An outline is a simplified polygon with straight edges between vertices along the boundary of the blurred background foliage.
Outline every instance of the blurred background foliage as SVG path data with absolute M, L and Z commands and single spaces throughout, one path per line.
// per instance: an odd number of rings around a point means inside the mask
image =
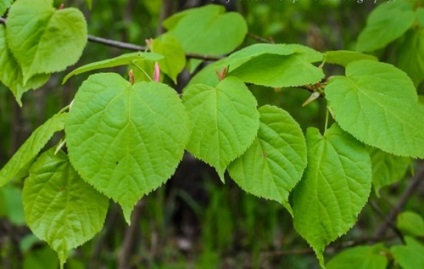
M 98 236 L 73 252 L 65 268 L 294 268 L 318 268 L 316 259 L 306 243 L 294 230 L 291 217 L 285 209 L 277 203 L 254 197 L 242 191 L 229 179 L 225 185 L 220 183 L 213 169 L 187 155 L 170 181 L 164 186 L 142 199 L 137 206 L 131 226 L 127 226 L 117 205 L 111 204 L 105 227 Z M 55 7 L 63 3 L 81 9 L 86 16 L 89 34 L 145 46 L 145 39 L 153 38 L 162 33 L 161 20 L 181 10 L 212 3 L 225 5 L 228 10 L 241 12 L 248 24 L 250 32 L 243 45 L 255 43 L 261 38 L 278 43 L 297 43 L 309 46 L 319 51 L 353 49 L 359 32 L 363 29 L 368 14 L 377 5 L 372 1 L 336 0 L 239 0 L 235 1 L 167 0 L 160 1 L 140 0 L 116 0 L 104 1 L 92 0 L 91 10 L 87 1 L 79 0 L 55 1 Z M 11 93 L 0 84 L 0 166 L 1 168 L 35 128 L 60 109 L 69 104 L 81 83 L 89 74 L 73 77 L 65 85 L 61 85 L 62 78 L 71 70 L 85 64 L 117 56 L 128 51 L 89 42 L 78 64 L 61 73 L 55 74 L 42 89 L 24 94 L 23 107 L 19 108 Z M 55 253 L 44 243 L 37 240 L 25 226 L 21 201 L 21 182 L 15 182 L 0 190 L 0 268 L 51 269 L 59 268 Z M 390 211 L 408 182 L 403 180 L 389 188 L 382 189 L 380 199 L 373 194 L 360 216 L 358 223 L 349 233 L 330 246 L 326 251 L 329 258 L 347 245 L 367 243 L 382 222 L 385 214 Z M 326 105 L 321 99 L 306 107 L 300 106 L 309 96 L 309 92 L 291 88 L 271 90 L 252 85 L 251 89 L 261 104 L 268 103 L 277 105 L 289 111 L 302 127 L 311 126 L 322 128 Z M 423 192 L 409 200 L 407 208 L 424 215 Z M 190 74 L 186 71 L 179 78 L 179 88 L 183 88 Z M 330 65 L 327 71 L 332 75 L 342 71 Z M 125 74 L 127 70 L 118 68 L 113 71 Z

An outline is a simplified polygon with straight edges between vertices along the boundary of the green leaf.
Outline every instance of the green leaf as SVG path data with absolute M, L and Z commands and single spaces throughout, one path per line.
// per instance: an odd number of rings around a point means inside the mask
M 71 165 L 65 153 L 61 151 L 54 155 L 55 148 L 54 147 L 41 155 L 31 167 L 29 177 L 26 179 L 23 191 L 23 199 L 25 215 L 28 225 L 31 230 L 36 236 L 45 241 L 57 252 L 61 264 L 64 264 L 70 250 L 79 246 L 92 238 L 102 229 L 105 219 L 109 203 L 108 199 L 82 180 Z
M 241 14 L 234 12 L 225 13 L 225 7 L 216 5 L 208 5 L 200 8 L 194 8 L 187 12 L 175 15 L 165 20 L 163 25 L 167 28 L 169 32 L 177 38 L 186 53 L 193 53 L 215 55 L 220 55 L 228 53 L 232 51 L 242 43 L 247 32 L 247 25 Z
M 159 61 L 161 71 L 162 71 L 166 74 L 176 83 L 177 75 L 183 70 L 186 63 L 186 59 L 184 51 L 179 42 L 176 38 L 169 34 L 165 34 L 156 39 L 154 39 L 152 43 L 152 51 L 161 54 L 165 56 L 165 58 Z
M 244 153 L 253 142 L 259 127 L 259 114 L 256 108 L 257 104 L 256 100 L 246 86 L 239 79 L 232 77 L 227 77 L 218 84 L 216 88 L 201 84 L 188 86 L 183 93 L 183 102 L 188 112 L 193 128 L 187 147 L 187 150 L 196 157 L 208 163 L 214 167 L 223 181 L 224 179 L 224 172 L 229 163 Z
M 0 16 L 4 15 L 7 10 L 11 5 L 13 1 L 14 0 L 0 0 Z
M 323 57 L 321 53 L 307 47 L 295 44 L 254 44 L 233 53 L 228 57 L 211 64 L 204 68 L 192 78 L 189 84 L 204 84 L 215 87 L 218 83 L 218 79 L 215 73 L 221 71 L 224 67 L 229 69 L 230 75 L 246 79 L 246 81 L 252 80 L 249 76 L 253 74 L 255 83 L 270 86 L 274 85 L 305 84 L 316 82 L 324 76 L 321 70 L 309 63 L 320 61 Z M 269 65 L 275 64 L 275 68 L 283 69 L 281 70 L 291 77 L 283 77 L 274 67 Z M 297 71 L 293 76 L 293 71 L 296 66 Z M 309 70 L 311 74 L 303 73 Z M 298 76 L 300 74 L 306 75 L 304 77 Z M 305 67 L 299 71 L 300 66 Z M 237 69 L 242 66 L 242 70 Z M 255 65 L 260 63 L 260 66 Z
M 117 74 L 111 73 L 103 73 L 90 76 L 82 85 L 76 94 L 73 106 L 65 125 L 66 138 L 70 160 L 83 179 L 107 196 L 118 202 L 122 207 L 133 207 L 142 196 L 157 188 L 167 180 L 174 172 L 183 155 L 185 146 L 189 136 L 189 123 L 187 114 L 176 92 L 166 85 L 155 82 L 140 82 L 132 85 Z
M 231 177 L 243 190 L 252 194 L 282 203 L 287 210 L 292 214 L 292 210 L 288 202 L 289 194 L 300 179 L 306 166 L 306 143 L 301 129 L 297 122 L 285 111 L 277 107 L 267 105 L 259 108 L 260 116 L 260 125 L 258 133 L 253 143 L 243 155 L 230 164 L 228 170 Z
M 54 133 L 63 130 L 64 126 L 65 118 L 67 114 L 63 113 L 64 114 L 56 114 L 42 125 L 37 128 L 19 149 L 8 162 L 0 171 L 0 187 L 4 185 L 21 174 L 26 172 L 29 167 L 34 160 L 34 159 L 45 145 L 50 140 Z
M 378 61 L 378 59 L 374 56 L 353 51 L 342 50 L 339 50 L 335 51 L 328 51 L 324 53 L 325 62 L 327 63 L 341 65 L 341 66 L 345 66 L 354 61 L 361 60 L 369 60 Z
M 130 53 L 124 54 L 114 58 L 109 59 L 91 63 L 80 67 L 67 74 L 63 80 L 62 84 L 66 83 L 66 82 L 70 77 L 87 72 L 95 70 L 108 68 L 120 66 L 131 65 L 135 64 L 139 61 L 152 61 L 154 62 L 163 59 L 162 55 L 154 53 L 140 52 L 136 52 L 134 53 Z
M 424 236 L 424 220 L 421 215 L 411 211 L 401 212 L 397 217 L 397 220 L 396 225 L 398 229 L 402 231 L 403 234 L 416 237 L 423 236 Z
M 306 138 L 308 153 L 308 164 L 302 179 L 295 189 L 293 201 L 294 223 L 295 228 L 299 233 L 311 246 L 314 250 L 322 267 L 324 263 L 322 254 L 326 245 L 346 233 L 356 222 L 357 217 L 369 197 L 371 186 L 371 167 L 369 154 L 364 146 L 334 124 L 330 129 L 326 130 L 323 137 L 316 128 L 308 128 Z
M 23 211 L 22 198 L 22 193 L 21 189 L 9 184 L 0 189 L 0 207 L 4 207 L 3 209 L 5 214 L 10 222 L 15 225 L 25 225 L 25 220 Z
M 402 49 L 397 50 L 398 56 L 398 67 L 406 72 L 413 81 L 417 87 L 424 78 L 424 28 L 419 28 L 407 32 L 405 37 L 399 47 Z
M 372 166 L 373 182 L 374 189 L 377 196 L 379 196 L 379 192 L 382 187 L 390 185 L 402 179 L 411 163 L 411 159 L 410 158 L 395 156 L 387 153 L 375 148 L 370 148 L 369 151 L 371 159 Z
M 330 261 L 326 266 L 327 269 L 386 269 L 388 263 L 388 259 L 384 252 L 388 251 L 382 243 L 371 246 L 363 246 L 353 247 L 345 250 L 341 252 L 332 259 Z
M 418 99 L 414 85 L 406 74 L 393 66 L 388 64 L 366 60 L 351 62 L 346 69 L 346 76 L 338 76 L 331 79 L 325 89 L 325 95 L 339 125 L 346 131 L 362 142 L 395 155 L 409 157 L 424 157 L 424 114 L 424 108 L 418 105 Z
M 404 269 L 411 269 L 424 268 L 424 246 L 414 239 L 410 237 L 405 237 L 406 246 L 401 245 L 392 247 L 391 250 L 396 262 Z
M 21 98 L 23 94 L 27 91 L 31 89 L 35 89 L 41 86 L 47 82 L 51 75 L 44 74 L 36 75 L 31 78 L 24 86 L 23 79 L 23 75 L 20 67 L 7 45 L 6 38 L 6 34 L 4 26 L 0 24 L 0 66 L 2 67 L 0 70 L 0 80 L 5 86 L 9 88 L 15 97 L 19 105 L 22 106 Z
M 87 29 L 85 20 L 83 15 L 77 8 L 68 8 L 56 10 L 52 7 L 52 1 L 46 0 L 19 0 L 10 8 L 6 27 L 7 41 L 9 47 L 22 69 L 23 73 L 24 84 L 33 76 L 37 74 L 50 73 L 64 70 L 68 66 L 76 63 L 81 55 L 87 41 Z
M 316 67 L 299 54 L 294 54 L 287 56 L 280 56 L 273 54 L 263 54 L 243 64 L 232 71 L 230 71 L 230 75 L 238 78 L 245 82 L 270 87 L 290 87 L 317 83 L 325 76 L 321 68 Z
M 360 34 L 357 43 L 357 50 L 362 51 L 372 51 L 383 48 L 391 42 L 401 37 L 413 24 L 415 20 L 415 14 L 411 3 L 407 1 L 390 1 L 377 6 L 368 17 L 366 26 Z

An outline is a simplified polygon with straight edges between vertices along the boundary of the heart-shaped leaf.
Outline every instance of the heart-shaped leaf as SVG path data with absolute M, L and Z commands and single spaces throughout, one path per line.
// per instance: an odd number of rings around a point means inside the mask
M 299 233 L 311 246 L 314 250 L 322 267 L 324 268 L 324 259 L 322 254 L 325 246 L 347 232 L 356 222 L 357 217 L 363 207 L 366 203 L 370 193 L 372 179 L 370 158 L 365 146 L 357 141 L 347 133 L 340 129 L 336 123 L 326 131 L 323 137 L 316 128 L 308 128 L 306 136 L 308 151 L 308 164 L 302 179 L 295 189 L 293 200 L 294 226 Z
M 405 73 L 389 64 L 366 60 L 360 60 L 348 64 L 346 70 L 346 77 L 338 76 L 331 79 L 325 89 L 325 95 L 333 112 L 336 120 L 342 129 L 348 132 L 362 142 L 392 154 L 402 156 L 419 157 L 424 158 L 424 106 L 418 105 L 418 99 L 414 85 Z
M 83 179 L 92 185 L 98 190 L 128 209 L 133 207 L 138 200 L 144 195 L 159 187 L 172 175 L 183 155 L 185 146 L 190 132 L 187 114 L 176 92 L 164 84 L 153 82 L 140 82 L 132 85 L 117 74 L 111 73 L 101 73 L 90 76 L 82 85 L 76 95 L 72 109 L 65 125 L 66 138 L 70 160 Z
M 301 177 L 306 166 L 306 143 L 301 129 L 297 122 L 285 111 L 277 107 L 267 105 L 259 108 L 260 116 L 260 125 L 258 133 L 253 143 L 243 155 L 230 164 L 228 170 L 232 179 L 244 190 L 257 196 L 277 201 L 283 204 L 291 214 L 292 210 L 288 202 L 289 194 Z
M 220 82 L 216 88 L 200 84 L 190 86 L 186 88 L 183 94 L 183 102 L 187 109 L 193 128 L 191 136 L 187 147 L 188 151 L 198 158 L 212 165 L 216 169 L 222 181 L 224 178 L 224 172 L 229 163 L 243 154 L 252 143 L 257 133 L 259 126 L 259 114 L 256 108 L 257 104 L 256 100 L 244 83 L 233 77 L 228 77 Z
M 55 149 L 53 148 L 42 154 L 31 167 L 29 176 L 25 181 L 23 192 L 23 198 L 25 217 L 28 225 L 33 233 L 41 239 L 46 241 L 58 254 L 62 266 L 66 260 L 69 251 L 89 240 L 100 231 L 103 226 L 109 204 L 108 199 L 82 180 L 71 165 L 65 153 L 60 151 L 55 155 L 54 153 Z
M 52 1 L 46 0 L 18 0 L 10 9 L 6 26 L 7 40 L 8 45 L 14 56 L 21 67 L 23 72 L 23 81 L 24 86 L 30 78 L 37 74 L 50 73 L 64 70 L 68 66 L 74 64 L 80 57 L 87 41 L 87 29 L 85 20 L 83 15 L 77 8 L 68 8 L 55 10 L 52 5 Z

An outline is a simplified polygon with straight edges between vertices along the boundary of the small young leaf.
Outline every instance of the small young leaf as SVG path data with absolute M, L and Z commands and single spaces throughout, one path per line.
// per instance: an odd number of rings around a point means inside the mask
M 101 73 L 90 76 L 82 85 L 76 95 L 73 106 L 65 125 L 66 139 L 70 160 L 83 179 L 100 191 L 126 208 L 133 207 L 142 196 L 157 188 L 171 176 L 182 158 L 190 130 L 188 116 L 176 92 L 164 84 L 153 82 L 140 82 L 132 85 L 116 73 Z
M 25 173 L 38 154 L 48 141 L 50 140 L 54 133 L 63 130 L 65 120 L 67 113 L 62 114 L 57 114 L 55 115 L 42 125 L 37 128 L 19 149 L 13 156 L 9 161 L 0 171 L 0 187 L 6 184 L 20 174 Z
M 330 129 L 326 130 L 323 137 L 316 128 L 308 128 L 306 138 L 308 153 L 308 164 L 302 179 L 295 189 L 293 200 L 294 226 L 299 233 L 311 246 L 314 250 L 322 268 L 324 264 L 323 253 L 325 246 L 347 232 L 356 222 L 356 218 L 367 201 L 370 193 L 372 179 L 370 157 L 365 147 L 348 134 L 340 129 L 335 123 Z
M 54 153 L 55 149 L 53 148 L 42 154 L 31 167 L 29 177 L 26 179 L 23 191 L 23 199 L 25 215 L 27 223 L 31 230 L 36 236 L 45 241 L 58 253 L 59 259 L 62 265 L 66 261 L 69 251 L 89 240 L 102 229 L 105 219 L 109 203 L 107 198 L 98 192 L 80 178 L 71 165 L 65 153 L 60 151 L 55 155 Z
M 376 195 L 379 196 L 379 192 L 382 187 L 390 185 L 402 179 L 411 163 L 411 159 L 410 158 L 395 156 L 387 153 L 375 148 L 370 148 L 369 151 L 371 159 L 372 167 L 373 181 L 373 185 Z
M 341 252 L 328 262 L 325 269 L 386 269 L 388 264 L 388 259 L 384 252 L 388 252 L 386 248 L 383 244 L 377 244 L 372 246 L 361 246 L 349 248 Z
M 191 9 L 183 14 L 178 14 L 171 17 L 164 21 L 164 25 L 172 35 L 176 37 L 181 44 L 185 52 L 192 53 L 215 55 L 222 55 L 232 51 L 243 42 L 244 38 L 247 33 L 247 25 L 240 13 L 232 12 L 225 13 L 225 7 L 216 5 L 208 5 L 203 7 Z
M 35 89 L 41 86 L 47 82 L 51 75 L 46 74 L 42 74 L 36 75 L 30 78 L 28 82 L 24 86 L 23 79 L 23 75 L 20 67 L 7 45 L 6 38 L 6 34 L 4 26 L 0 24 L 0 67 L 1 65 L 0 74 L 0 80 L 3 84 L 9 88 L 15 97 L 18 104 L 22 106 L 21 98 L 23 94 L 27 91 L 31 89 Z
M 346 77 L 338 76 L 331 79 L 325 89 L 325 97 L 329 101 L 329 105 L 334 113 L 335 119 L 343 130 L 347 131 L 359 140 L 367 144 L 398 156 L 424 157 L 424 107 L 418 105 L 418 99 L 414 85 L 406 74 L 393 66 L 389 64 L 366 60 L 351 62 L 346 69 Z
M 83 15 L 77 8 L 68 8 L 55 10 L 52 5 L 52 1 L 46 0 L 20 0 L 13 4 L 9 11 L 6 29 L 8 46 L 22 69 L 23 73 L 24 85 L 33 76 L 37 74 L 50 73 L 64 70 L 68 66 L 74 64 L 80 57 L 87 41 L 87 29 L 85 20 Z
M 70 77 L 87 72 L 95 70 L 108 68 L 120 66 L 129 65 L 136 63 L 137 61 L 141 61 L 145 60 L 154 62 L 163 59 L 162 55 L 154 53 L 140 52 L 136 52 L 134 53 L 130 53 L 124 54 L 114 58 L 100 61 L 91 63 L 80 67 L 74 70 L 65 76 L 62 83 L 64 84 Z
M 362 51 L 373 51 L 384 47 L 391 42 L 401 37 L 413 24 L 415 20 L 415 15 L 412 4 L 408 1 L 391 1 L 382 4 L 375 8 L 368 18 L 366 26 L 360 34 L 358 38 L 357 46 L 357 50 Z
M 343 66 L 345 66 L 354 61 L 361 60 L 369 60 L 378 61 L 378 59 L 374 56 L 353 51 L 342 50 L 339 50 L 335 51 L 328 51 L 324 53 L 325 61 L 326 63 L 335 64 Z
M 423 236 L 424 236 L 424 220 L 421 215 L 411 211 L 401 212 L 397 217 L 397 220 L 396 225 L 398 229 L 402 231 L 403 234 L 416 237 Z
M 403 269 L 411 269 L 424 268 L 424 246 L 420 243 L 411 237 L 405 236 L 406 246 L 402 245 L 394 246 L 390 249 L 395 259 L 396 263 L 400 264 Z
M 156 39 L 154 39 L 152 43 L 152 51 L 161 54 L 165 56 L 165 58 L 159 61 L 161 70 L 166 74 L 176 83 L 177 75 L 183 70 L 186 63 L 186 59 L 185 54 L 179 42 L 176 38 L 169 34 L 165 34 Z
M 243 154 L 252 143 L 257 133 L 259 126 L 259 114 L 256 108 L 257 104 L 256 100 L 245 85 L 239 79 L 232 77 L 227 77 L 218 84 L 216 88 L 200 84 L 187 87 L 183 94 L 183 102 L 187 109 L 193 128 L 190 139 L 186 149 L 196 157 L 212 165 L 216 169 L 222 181 L 224 178 L 224 172 L 229 163 Z
M 259 108 L 260 116 L 260 125 L 258 133 L 253 143 L 243 155 L 230 164 L 228 170 L 231 177 L 242 189 L 257 196 L 273 200 L 283 204 L 291 214 L 292 210 L 288 202 L 289 193 L 300 179 L 306 166 L 306 143 L 301 129 L 297 122 L 285 111 L 276 107 L 267 105 Z

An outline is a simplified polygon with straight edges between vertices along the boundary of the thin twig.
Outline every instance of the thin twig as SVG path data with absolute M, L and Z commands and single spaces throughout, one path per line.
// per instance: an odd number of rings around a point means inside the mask
M 387 215 L 386 219 L 382 226 L 378 229 L 376 233 L 376 237 L 380 237 L 384 235 L 389 227 L 390 227 L 390 223 L 394 223 L 397 216 L 402 210 L 405 205 L 409 199 L 418 188 L 420 184 L 424 181 L 424 166 L 422 166 L 419 172 L 415 176 L 410 183 L 407 188 L 401 196 L 398 201 L 396 205 L 392 208 L 391 212 Z
M 129 43 L 123 42 L 104 38 L 91 35 L 88 35 L 88 41 L 91 42 L 101 44 L 112 47 L 134 51 L 145 51 L 147 47 Z M 198 59 L 208 61 L 215 61 L 219 60 L 223 58 L 223 56 L 219 56 L 207 55 L 192 53 L 188 53 L 187 52 L 186 57 L 190 59 Z M 1 17 L 0 18 L 0 24 L 4 24 L 6 23 L 6 19 Z

